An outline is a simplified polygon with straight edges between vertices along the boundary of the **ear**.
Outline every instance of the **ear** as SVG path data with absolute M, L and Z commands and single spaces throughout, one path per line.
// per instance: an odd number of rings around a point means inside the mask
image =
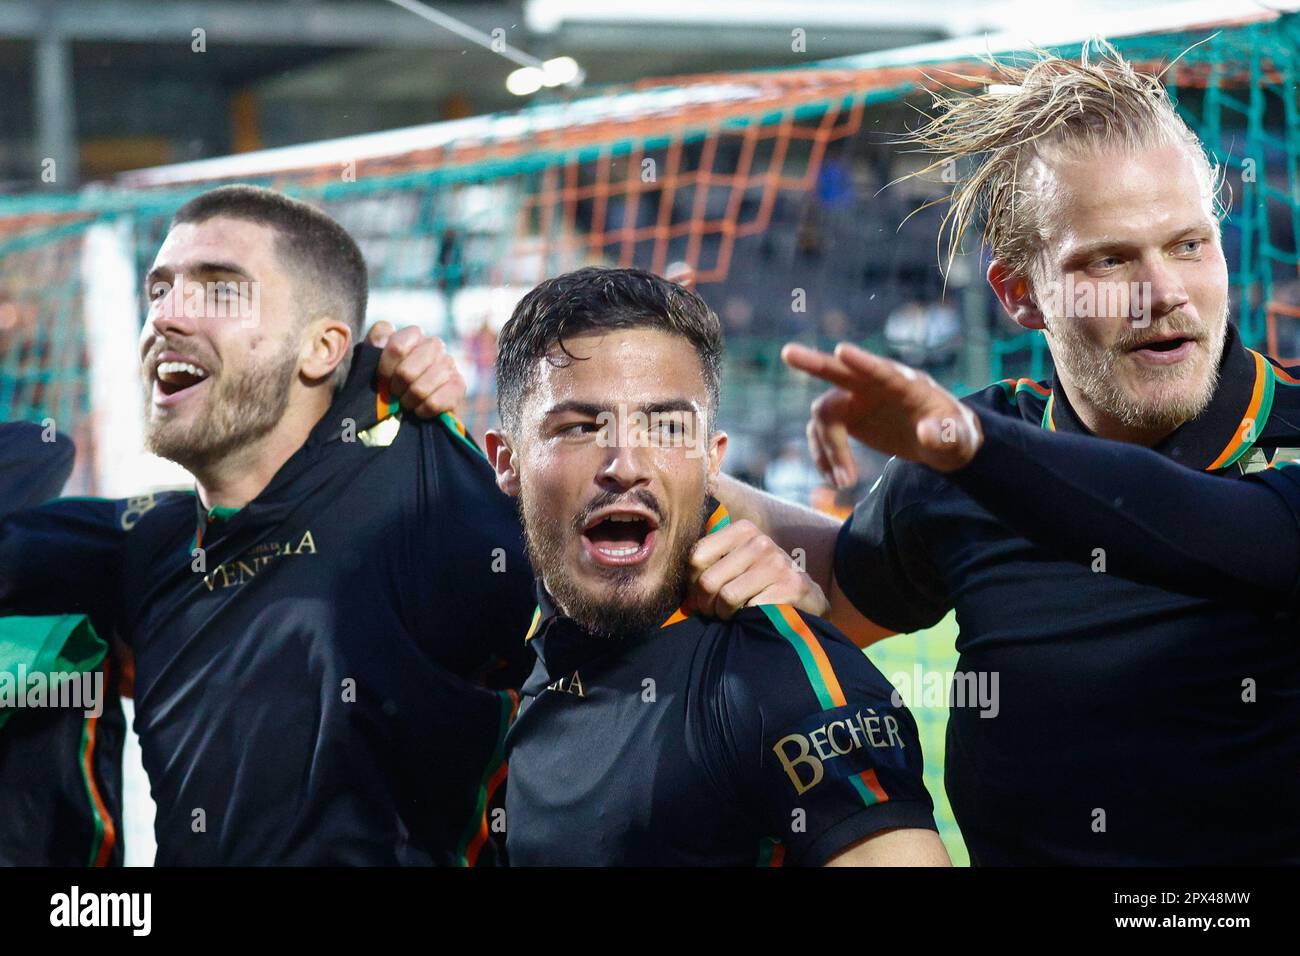
M 497 486 L 510 497 L 517 497 L 520 490 L 520 483 L 515 453 L 511 447 L 508 438 L 503 432 L 494 429 L 487 431 L 485 438 L 486 456 L 496 472 Z
M 718 480 L 728 445 L 728 437 L 725 432 L 717 431 L 709 439 L 708 453 L 709 461 L 707 484 L 707 489 L 710 495 L 715 494 Z
M 352 346 L 352 332 L 348 324 L 328 316 L 316 318 L 309 322 L 303 334 L 299 368 L 302 375 L 315 382 L 328 378 L 349 353 Z
M 987 279 L 1007 314 L 1023 328 L 1040 330 L 1046 327 L 1043 315 L 1034 297 L 1030 281 L 1026 276 L 1011 271 L 1004 261 L 995 259 L 990 264 L 987 271 Z

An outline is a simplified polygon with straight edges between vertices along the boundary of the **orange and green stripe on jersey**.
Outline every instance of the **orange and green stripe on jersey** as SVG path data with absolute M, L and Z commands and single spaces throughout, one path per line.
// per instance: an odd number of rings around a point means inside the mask
M 1017 379 L 1007 378 L 995 383 L 1004 390 L 1008 401 L 1013 401 L 1015 396 L 1024 391 L 1030 391 L 1044 398 L 1051 394 L 1051 389 L 1029 378 L 1021 378 Z
M 202 547 L 205 526 L 217 521 L 227 521 L 234 517 L 242 509 L 228 506 L 215 506 L 206 512 L 206 521 L 198 523 L 190 551 Z
M 710 534 L 720 529 L 725 527 L 731 523 L 731 519 L 728 511 L 724 505 L 720 503 L 716 509 L 715 509 L 706 522 L 705 535 Z
M 794 607 L 786 604 L 760 605 L 765 615 L 780 634 L 794 649 L 800 660 L 810 684 L 823 710 L 827 711 L 846 706 L 847 702 L 840 683 L 820 642 Z M 870 806 L 888 800 L 888 796 L 878 780 L 873 768 L 849 778 L 866 805 Z
M 541 620 L 541 608 L 539 604 L 535 609 L 528 629 L 524 639 L 527 644 L 535 635 L 539 628 Z
M 488 811 L 493 797 L 507 778 L 508 768 L 504 756 L 505 739 L 519 707 L 519 695 L 512 690 L 498 692 L 501 699 L 501 711 L 496 746 L 483 775 L 477 795 L 475 808 L 471 821 L 460 842 L 457 852 L 457 861 L 460 866 L 471 867 L 476 865 L 482 850 L 488 839 L 489 829 Z
M 377 383 L 376 392 L 376 420 L 380 422 L 399 413 L 401 409 L 400 400 L 396 400 L 391 397 L 389 381 L 385 380 Z M 485 454 L 469 434 L 464 424 L 451 411 L 444 411 L 437 417 L 451 434 L 482 457 L 486 458 Z
M 1205 471 L 1216 471 L 1227 467 L 1234 463 L 1252 447 L 1261 433 L 1272 408 L 1277 370 L 1263 355 L 1253 350 L 1247 349 L 1255 364 L 1255 379 L 1250 400 L 1239 426 L 1228 443 L 1216 458 L 1206 467 Z
M 1279 383 L 1289 386 L 1295 386 L 1300 385 L 1300 380 L 1295 377 L 1286 369 L 1280 365 L 1275 363 L 1270 363 L 1272 372 Z
M 760 840 L 757 862 L 757 866 L 766 868 L 783 867 L 785 854 L 785 846 L 780 840 L 770 837 L 765 837 Z
M 91 846 L 87 864 L 92 867 L 106 867 L 111 860 L 116 842 L 116 831 L 114 823 L 95 781 L 94 765 L 97 716 L 84 717 L 80 749 L 80 767 L 86 792 L 90 805 L 93 830 Z M 106 655 L 103 664 L 104 682 L 108 684 L 110 671 L 109 659 Z
M 711 534 L 727 526 L 732 522 L 729 513 L 724 504 L 719 503 L 706 522 L 705 535 Z M 686 620 L 689 616 L 688 606 L 684 604 L 671 614 L 661 625 L 661 629 L 666 628 Z
M 376 421 L 382 421 L 400 412 L 400 401 L 392 399 L 388 379 L 377 382 L 376 393 Z
M 1054 420 L 1054 393 L 1049 392 L 1040 424 L 1042 428 L 1053 432 L 1057 430 Z
M 1051 388 L 1029 378 L 1022 378 L 1016 379 L 1008 378 L 999 381 L 995 384 L 1002 388 L 1009 403 L 1014 403 L 1016 396 L 1024 392 L 1028 392 L 1046 401 L 1040 423 L 1042 428 L 1051 431 L 1056 430 L 1053 414 L 1054 407 L 1053 392 Z
M 444 412 L 438 417 L 453 435 L 479 455 L 486 459 L 486 455 L 468 433 L 463 423 L 451 412 Z

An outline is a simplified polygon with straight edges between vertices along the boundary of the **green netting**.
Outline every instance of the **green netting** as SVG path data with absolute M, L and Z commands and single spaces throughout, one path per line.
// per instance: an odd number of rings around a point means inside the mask
M 88 371 L 89 363 L 84 335 L 79 236 L 75 234 L 24 243 L 4 256 L 0 279 L 0 413 L 5 419 L 53 420 L 76 430 L 90 412 Z

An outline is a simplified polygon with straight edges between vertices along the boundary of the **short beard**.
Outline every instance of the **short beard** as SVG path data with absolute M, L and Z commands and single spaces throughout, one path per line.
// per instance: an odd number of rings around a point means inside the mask
M 188 426 L 166 420 L 146 420 L 145 447 L 152 453 L 175 462 L 192 472 L 209 469 L 234 452 L 262 438 L 280 422 L 287 408 L 291 384 L 297 368 L 297 347 L 289 342 L 281 352 L 232 379 L 219 377 L 204 409 Z M 146 403 L 148 403 L 153 383 L 146 383 Z
M 1059 367 L 1067 373 L 1075 387 L 1101 412 L 1128 428 L 1146 431 L 1172 431 L 1203 413 L 1212 399 L 1218 386 L 1223 348 L 1226 338 L 1227 309 L 1226 304 L 1214 338 L 1204 343 L 1211 362 L 1209 373 L 1197 391 L 1179 390 L 1178 385 L 1187 371 L 1179 366 L 1149 370 L 1149 374 L 1161 377 L 1169 392 L 1154 402 L 1141 402 L 1125 391 L 1118 381 L 1115 370 L 1120 355 L 1135 337 L 1127 336 L 1111 348 L 1098 353 L 1068 325 L 1069 319 L 1058 319 L 1051 330 L 1058 344 L 1052 355 Z M 1174 325 L 1168 331 L 1194 334 L 1198 330 Z
M 682 524 L 676 540 L 670 542 L 665 580 L 652 594 L 640 599 L 632 597 L 643 572 L 636 568 L 610 568 L 603 573 L 609 588 L 602 594 L 591 594 L 578 585 L 565 565 L 564 549 L 566 530 L 559 521 L 550 521 L 531 507 L 522 493 L 517 500 L 528 556 L 535 572 L 545 585 L 557 608 L 592 636 L 610 640 L 631 639 L 660 626 L 682 603 L 686 595 L 689 575 L 689 555 L 703 530 L 708 514 L 708 499 L 701 501 L 697 522 Z M 570 526 L 568 532 L 581 533 L 579 528 Z

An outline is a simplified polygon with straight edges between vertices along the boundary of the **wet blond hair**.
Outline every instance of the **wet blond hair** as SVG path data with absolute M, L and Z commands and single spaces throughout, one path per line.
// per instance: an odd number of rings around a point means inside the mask
M 952 193 L 934 202 L 948 204 L 938 236 L 941 263 L 943 236 L 947 236 L 946 273 L 962 246 L 963 236 L 978 227 L 992 256 L 1035 285 L 1050 216 L 1027 171 L 1033 162 L 1108 148 L 1136 149 L 1160 145 L 1184 145 L 1190 150 L 1213 221 L 1221 219 L 1225 209 L 1220 195 L 1223 183 L 1219 166 L 1212 164 L 1197 136 L 1178 115 L 1159 76 L 1138 72 L 1109 43 L 1097 39 L 1084 46 L 1078 63 L 1035 49 L 1027 66 L 991 61 L 995 78 L 959 77 L 961 81 L 985 86 L 979 94 L 937 93 L 933 102 L 937 114 L 899 140 L 937 158 L 904 178 L 927 176 L 945 167 L 957 175 Z

